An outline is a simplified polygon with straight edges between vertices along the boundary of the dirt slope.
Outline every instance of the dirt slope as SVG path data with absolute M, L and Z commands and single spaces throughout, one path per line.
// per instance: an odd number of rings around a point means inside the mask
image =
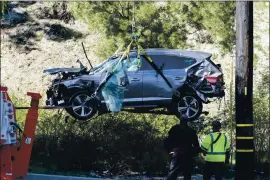
M 1 29 L 1 84 L 8 86 L 10 90 L 20 96 L 24 96 L 27 91 L 40 92 L 44 95 L 48 82 L 49 76 L 43 73 L 43 70 L 49 68 L 78 66 L 75 59 L 79 58 L 84 64 L 89 66 L 82 49 L 81 42 L 84 42 L 88 56 L 94 64 L 101 60 L 95 55 L 93 50 L 100 38 L 104 38 L 98 33 L 89 33 L 87 25 L 81 22 L 77 21 L 67 24 L 59 20 L 45 19 L 37 19 L 35 12 L 43 4 L 37 3 L 26 7 L 13 8 L 13 12 L 27 12 L 29 17 L 26 23 L 18 24 L 14 27 L 9 27 Z M 61 39 L 56 39 L 49 33 L 53 26 L 51 25 L 60 25 L 63 27 L 81 34 L 81 38 Z

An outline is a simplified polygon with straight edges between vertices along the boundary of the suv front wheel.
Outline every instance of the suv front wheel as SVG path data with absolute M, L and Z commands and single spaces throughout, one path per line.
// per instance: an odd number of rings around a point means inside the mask
M 188 117 L 190 122 L 191 121 L 196 119 L 201 115 L 203 106 L 202 103 L 202 101 L 197 97 L 193 95 L 184 95 L 179 98 L 177 98 L 173 104 L 173 108 L 176 116 L 179 117 L 181 113 L 182 114 L 186 114 Z
M 96 101 L 93 99 L 92 99 L 90 94 L 82 91 L 83 92 L 78 92 L 76 93 L 70 98 L 69 103 L 70 107 L 66 109 L 69 114 L 75 118 L 79 120 L 86 120 L 91 118 L 95 115 L 97 111 L 96 104 L 95 105 Z

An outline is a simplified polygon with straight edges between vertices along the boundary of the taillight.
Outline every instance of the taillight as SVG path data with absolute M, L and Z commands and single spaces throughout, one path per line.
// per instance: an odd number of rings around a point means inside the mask
M 205 76 L 205 79 L 211 84 L 217 84 L 218 81 L 221 85 L 222 84 L 224 83 L 223 80 L 223 75 L 222 74 L 218 76 L 212 76 L 214 75 L 211 76 L 207 75 L 209 76 Z
M 205 79 L 211 84 L 216 84 L 217 82 L 217 77 L 213 76 L 205 76 Z

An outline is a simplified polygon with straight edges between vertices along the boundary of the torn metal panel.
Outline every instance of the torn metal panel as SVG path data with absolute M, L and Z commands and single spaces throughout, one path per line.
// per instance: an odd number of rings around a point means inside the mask
M 47 69 L 42 72 L 50 74 L 56 74 L 61 72 L 65 72 L 76 73 L 80 72 L 82 70 L 79 68 L 54 68 L 50 69 Z

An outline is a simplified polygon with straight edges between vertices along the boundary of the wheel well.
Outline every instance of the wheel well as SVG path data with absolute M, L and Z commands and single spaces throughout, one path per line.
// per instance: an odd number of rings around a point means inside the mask
M 79 92 L 84 91 L 84 89 L 82 88 L 71 88 L 69 89 L 68 90 L 68 94 L 71 96 L 76 93 Z
M 182 86 L 177 89 L 177 92 L 179 92 L 181 98 L 182 95 L 191 95 L 195 96 L 193 95 L 197 96 L 196 92 L 190 87 L 186 85 Z M 177 95 L 173 94 L 172 101 L 174 102 L 178 100 L 179 98 Z
M 92 95 L 92 91 L 89 91 L 85 89 L 81 88 L 72 88 L 71 90 L 70 88 L 69 95 L 70 95 L 69 98 L 70 100 L 74 95 L 75 94 L 76 94 L 80 92 L 87 93 L 85 94 Z
M 88 90 L 82 87 L 77 87 L 67 88 L 65 85 L 61 84 L 59 86 L 59 92 L 61 92 L 63 96 L 63 100 L 67 101 L 68 102 L 72 97 L 75 93 L 85 91 L 83 92 L 87 92 Z M 88 93 L 91 94 L 91 91 Z
M 92 90 L 91 92 L 90 90 L 83 87 L 78 87 L 80 86 L 76 87 L 73 87 L 69 88 L 65 87 L 67 86 L 61 85 L 60 84 L 59 89 L 63 94 L 65 96 L 69 96 L 73 95 L 73 94 L 78 92 L 81 91 L 85 91 L 85 92 L 89 91 L 91 94 Z
M 198 115 L 196 115 L 191 119 L 193 120 L 197 118 L 201 114 L 203 107 L 202 101 L 200 99 L 196 93 L 195 93 L 193 89 L 189 90 L 191 89 L 186 89 L 185 92 L 180 93 L 181 93 L 180 97 L 187 96 L 192 96 L 197 99 L 197 100 L 199 104 L 199 108 Z M 170 106 L 168 107 L 168 111 L 175 114 L 178 118 L 180 118 L 179 115 L 180 115 L 177 109 L 178 103 L 178 102 L 180 99 L 178 96 L 174 95 L 175 97 L 172 102 Z M 187 90 L 188 92 L 187 94 L 186 92 Z
M 59 90 L 60 89 L 64 96 L 71 96 L 75 93 L 80 92 L 78 91 L 83 91 L 91 93 L 95 92 L 94 91 L 94 82 L 92 81 L 86 84 L 79 84 L 69 87 L 65 86 L 64 84 L 60 84 L 59 86 Z

